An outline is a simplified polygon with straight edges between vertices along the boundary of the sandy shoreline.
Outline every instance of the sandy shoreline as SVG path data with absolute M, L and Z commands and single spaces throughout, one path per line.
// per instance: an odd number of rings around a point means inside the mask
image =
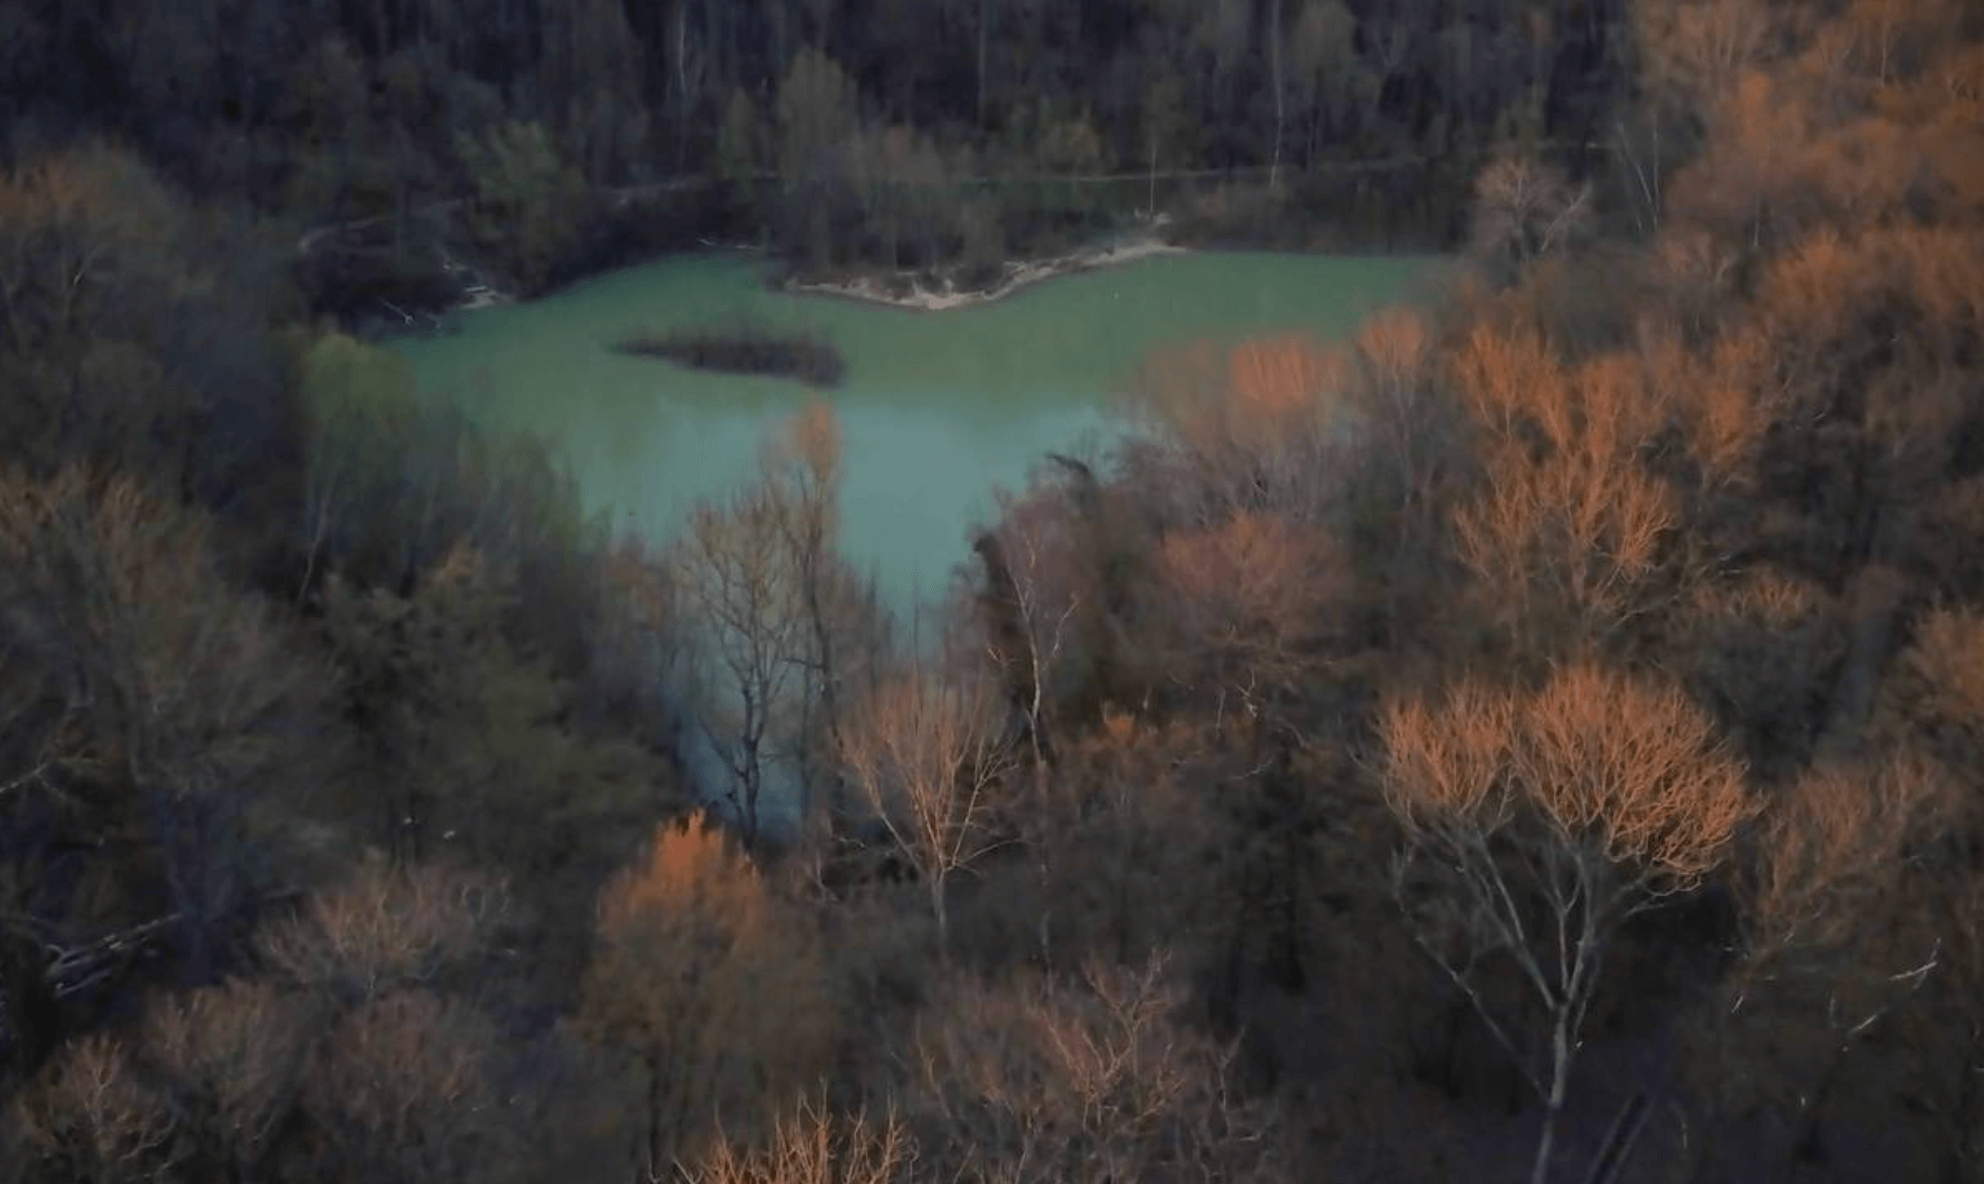
M 912 278 L 908 293 L 893 295 L 880 277 L 864 276 L 850 281 L 806 283 L 788 280 L 782 289 L 795 294 L 824 295 L 923 311 L 939 311 L 996 302 L 1020 290 L 1057 277 L 1119 265 L 1149 257 L 1186 253 L 1186 249 L 1152 237 L 1144 237 L 1110 246 L 1086 248 L 1063 256 L 1005 264 L 1005 275 L 995 287 L 984 290 L 959 291 L 948 276 L 941 287 L 929 290 Z

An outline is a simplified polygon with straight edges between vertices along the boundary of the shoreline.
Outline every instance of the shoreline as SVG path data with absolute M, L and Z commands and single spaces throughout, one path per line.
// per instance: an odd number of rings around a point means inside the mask
M 997 284 L 988 289 L 958 290 L 952 277 L 946 275 L 940 288 L 927 288 L 913 278 L 909 280 L 909 291 L 899 295 L 888 290 L 887 279 L 903 279 L 904 272 L 885 277 L 866 275 L 848 280 L 807 282 L 789 278 L 777 285 L 779 290 L 796 295 L 825 296 L 917 311 L 934 312 L 994 303 L 1024 289 L 1056 278 L 1125 264 L 1147 258 L 1188 253 L 1190 249 L 1147 235 L 1106 247 L 1088 247 L 1060 256 L 1002 264 L 1003 276 Z

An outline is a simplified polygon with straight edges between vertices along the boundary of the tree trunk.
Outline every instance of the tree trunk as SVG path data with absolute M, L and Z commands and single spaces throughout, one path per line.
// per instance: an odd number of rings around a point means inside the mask
M 822 592 L 819 568 L 828 545 L 824 539 L 816 541 L 813 555 L 809 558 L 806 582 L 808 615 L 811 619 L 819 667 L 819 701 L 830 753 L 840 752 L 841 738 L 836 663 L 832 630 Z M 829 831 L 837 834 L 846 808 L 842 799 L 842 779 L 837 760 L 829 760 L 827 770 L 827 808 Z M 802 827 L 809 820 L 802 810 Z M 898 250 L 892 238 L 892 255 Z
M 1275 107 L 1275 120 L 1274 141 L 1270 169 L 1270 192 L 1279 192 L 1279 174 L 1285 118 L 1285 92 L 1283 84 L 1281 42 L 1282 0 L 1274 0 L 1269 13 L 1270 29 L 1271 83 L 1274 91 Z
M 1554 1147 L 1555 1133 L 1566 1098 L 1568 1075 L 1572 1054 L 1569 1026 L 1571 1017 L 1567 1009 L 1560 1006 L 1554 1019 L 1552 1050 L 1552 1076 L 1549 1094 L 1546 1098 L 1542 1129 L 1539 1138 L 1536 1157 L 1531 1175 L 1531 1184 L 1547 1184 Z
M 986 81 L 989 22 L 992 0 L 980 0 L 976 57 L 976 90 L 975 119 L 980 130 L 984 127 L 987 88 Z
M 1823 1108 L 1841 1072 L 1855 1037 L 1849 1032 L 1831 1050 L 1826 1063 L 1811 1090 L 1802 1093 L 1783 1165 L 1779 1177 L 1783 1184 L 1791 1184 L 1797 1178 L 1799 1166 L 1818 1142 L 1819 1123 L 1823 1115 Z
M 938 950 L 940 961 L 948 962 L 948 923 L 947 902 L 945 892 L 945 878 L 938 874 L 931 874 L 929 886 L 937 935 Z
M 685 167 L 689 112 L 689 92 L 687 68 L 687 32 L 688 0 L 682 0 L 676 9 L 675 50 L 675 67 L 677 90 L 677 101 L 675 105 L 676 126 L 676 146 L 675 174 L 680 175 Z

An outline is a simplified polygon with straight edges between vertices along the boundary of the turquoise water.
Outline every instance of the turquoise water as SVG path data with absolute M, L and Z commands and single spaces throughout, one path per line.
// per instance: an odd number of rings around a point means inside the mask
M 490 427 L 541 434 L 574 466 L 584 498 L 628 527 L 665 540 L 692 504 L 750 478 L 761 433 L 804 403 L 810 393 L 797 382 L 688 371 L 665 361 L 619 355 L 609 345 L 630 333 L 737 320 L 809 332 L 833 342 L 847 360 L 844 386 L 823 396 L 835 407 L 846 443 L 841 542 L 850 559 L 877 574 L 886 599 L 900 606 L 939 590 L 967 552 L 967 531 L 990 513 L 994 488 L 1020 486 L 1043 451 L 1073 449 L 1087 433 L 1105 441 L 1111 427 L 1106 406 L 1156 347 L 1299 331 L 1340 338 L 1375 308 L 1417 297 L 1434 270 L 1429 258 L 1204 253 L 1158 257 L 1049 281 L 992 304 L 933 313 L 768 290 L 759 264 L 736 256 L 679 257 L 602 276 L 540 301 L 463 313 L 459 334 L 394 342 L 427 392 L 456 399 L 470 417 Z

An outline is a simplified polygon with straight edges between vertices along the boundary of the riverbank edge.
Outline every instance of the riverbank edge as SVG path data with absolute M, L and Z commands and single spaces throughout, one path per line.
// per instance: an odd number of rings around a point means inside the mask
M 943 275 L 939 286 L 927 285 L 923 274 L 911 272 L 866 273 L 838 280 L 811 280 L 791 275 L 774 279 L 773 286 L 789 294 L 835 298 L 925 312 L 938 312 L 995 303 L 1023 290 L 1060 277 L 1122 265 L 1148 258 L 1189 253 L 1191 249 L 1148 234 L 1103 246 L 1089 246 L 1057 256 L 1004 262 L 997 282 L 983 287 L 959 287 L 954 273 Z

